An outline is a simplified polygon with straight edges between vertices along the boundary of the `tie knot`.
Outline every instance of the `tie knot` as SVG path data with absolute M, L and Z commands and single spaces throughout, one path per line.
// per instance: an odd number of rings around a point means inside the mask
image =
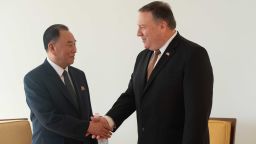
M 157 56 L 162 53 L 161 52 L 158 48 L 158 50 L 154 51 L 154 54 Z
M 67 76 L 67 72 L 68 71 L 64 70 L 62 75 L 65 76 Z

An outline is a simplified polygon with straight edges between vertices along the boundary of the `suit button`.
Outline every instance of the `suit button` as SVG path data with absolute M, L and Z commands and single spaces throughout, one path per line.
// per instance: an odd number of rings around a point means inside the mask
M 144 132 L 144 130 L 146 129 L 142 128 L 142 132 Z

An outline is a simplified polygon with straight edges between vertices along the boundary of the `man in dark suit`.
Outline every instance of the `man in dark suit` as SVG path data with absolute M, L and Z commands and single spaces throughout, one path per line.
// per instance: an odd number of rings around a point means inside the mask
M 137 57 L 134 69 L 127 90 L 120 96 L 111 109 L 107 112 L 106 116 L 115 130 L 121 125 L 123 121 L 131 115 L 135 110 L 137 115 L 138 133 L 138 144 L 209 144 L 208 120 L 211 110 L 212 103 L 213 77 L 212 69 L 208 55 L 205 49 L 199 45 L 184 38 L 175 30 L 176 24 L 172 11 L 167 3 L 156 1 L 148 4 L 139 9 L 138 31 L 137 34 L 142 39 L 145 49 Z
M 92 111 L 88 87 L 84 72 L 74 67 L 70 66 L 74 61 L 76 50 L 76 41 L 73 35 L 65 25 L 60 24 L 56 24 L 49 27 L 45 32 L 43 37 L 45 49 L 47 53 L 47 58 L 44 63 L 34 69 L 27 74 L 24 79 L 24 86 L 27 103 L 31 111 L 31 119 L 33 126 L 33 133 L 32 144 L 97 144 L 96 140 L 91 139 L 90 134 L 98 135 L 104 138 L 109 138 L 111 134 L 107 121 L 93 122 L 89 120 L 92 115 Z

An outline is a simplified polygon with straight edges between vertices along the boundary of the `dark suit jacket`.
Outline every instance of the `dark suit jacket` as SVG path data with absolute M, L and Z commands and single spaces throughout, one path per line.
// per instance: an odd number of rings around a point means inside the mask
M 57 73 L 49 63 L 46 59 L 43 64 L 34 69 L 27 74 L 24 79 L 24 87 L 26 96 L 26 100 L 29 107 L 31 111 L 31 119 L 33 126 L 33 134 L 32 143 L 35 144 L 89 144 L 89 142 L 95 144 L 97 142 L 85 136 L 85 134 L 89 125 L 90 116 L 92 116 L 92 112 L 90 100 L 88 87 L 85 75 L 82 71 L 75 68 L 71 66 L 69 68 L 69 73 L 71 77 L 78 97 L 79 109 L 75 107 L 69 94 L 67 89 Z
M 212 102 L 213 76 L 212 69 L 208 55 L 204 48 L 188 40 L 177 34 L 165 51 L 155 67 L 148 81 L 146 81 L 147 66 L 153 51 L 146 49 L 139 53 L 135 65 L 134 70 L 129 83 L 128 89 L 121 95 L 107 114 L 109 116 L 113 118 L 117 128 L 121 125 L 122 122 L 136 110 L 138 129 L 138 144 L 209 144 L 208 120 L 211 110 Z

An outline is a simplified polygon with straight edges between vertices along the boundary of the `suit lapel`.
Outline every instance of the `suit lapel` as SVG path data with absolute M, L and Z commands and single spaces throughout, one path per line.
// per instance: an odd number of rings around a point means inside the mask
M 91 115 L 92 117 L 92 112 L 91 108 L 89 92 L 88 86 L 85 79 L 80 75 L 78 75 L 77 71 L 72 67 L 70 65 L 69 70 L 69 72 L 72 79 L 75 90 L 77 94 L 79 109 L 79 111 L 82 117 L 86 118 L 90 118 Z
M 138 95 L 141 96 L 143 95 L 143 93 L 145 86 L 147 82 L 146 78 L 147 74 L 147 69 L 148 63 L 150 59 L 153 52 L 148 50 L 144 57 L 143 57 L 141 62 L 138 66 L 138 70 L 133 75 L 133 76 L 136 80 L 136 86 L 135 90 Z M 139 96 L 137 100 L 140 101 L 140 97 Z
M 52 89 L 56 90 L 60 90 L 68 101 L 70 102 L 73 107 L 77 110 L 78 110 L 75 105 L 65 85 L 62 81 L 58 74 L 57 73 L 54 69 L 48 62 L 49 61 L 45 60 L 44 64 L 46 67 L 46 71 L 48 72 L 49 78 L 49 82 L 51 82 L 55 83 L 56 86 L 57 87 Z
M 148 89 L 159 72 L 163 69 L 166 64 L 171 58 L 175 53 L 175 48 L 177 45 L 177 40 L 179 36 L 179 34 L 177 34 L 170 44 L 169 44 L 167 48 L 159 60 L 152 72 L 150 77 L 149 78 L 149 79 L 146 84 L 142 95 L 143 96 Z
M 143 88 L 144 90 L 145 85 L 147 82 L 147 70 L 148 64 L 153 53 L 154 52 L 150 51 L 146 54 L 146 57 L 143 64 L 142 65 L 142 76 L 138 76 L 143 79 L 139 82 L 143 82 L 140 84 Z
M 69 68 L 69 73 L 71 77 L 73 84 L 77 95 L 78 105 L 78 109 L 81 105 L 80 101 L 81 102 L 80 88 L 79 90 L 80 87 L 78 85 L 78 78 L 77 80 L 74 72 L 72 68 L 70 66 Z

